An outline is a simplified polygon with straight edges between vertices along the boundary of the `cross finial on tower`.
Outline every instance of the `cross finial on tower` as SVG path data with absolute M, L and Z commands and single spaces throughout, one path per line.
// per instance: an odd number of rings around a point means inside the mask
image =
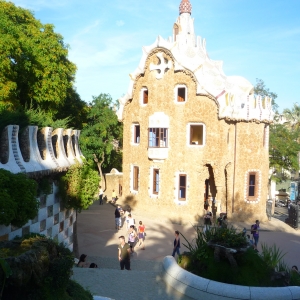
M 192 8 L 192 6 L 189 0 L 182 0 L 179 7 L 179 12 L 180 14 L 184 13 L 188 13 L 191 14 Z

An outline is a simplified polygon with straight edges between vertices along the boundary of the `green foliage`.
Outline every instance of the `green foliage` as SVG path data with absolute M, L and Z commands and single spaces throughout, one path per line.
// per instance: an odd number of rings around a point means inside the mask
M 201 230 L 199 226 L 193 226 L 196 231 L 196 238 L 191 242 L 190 242 L 186 239 L 182 233 L 180 233 L 186 242 L 188 244 L 183 244 L 189 251 L 194 259 L 200 260 L 207 259 L 208 257 L 209 248 L 207 244 L 207 238 L 206 233 L 202 232 L 202 228 Z
M 77 283 L 77 282 L 70 280 L 68 285 L 67 290 L 68 294 L 72 297 L 73 300 L 92 300 L 93 298 L 92 294 L 88 291 L 83 289 L 82 286 Z
M 29 178 L 24 174 L 20 173 L 14 174 L 6 170 L 0 169 L 0 212 L 1 210 L 0 219 L 0 223 L 7 226 L 11 224 L 15 226 L 20 227 L 27 223 L 28 219 L 33 219 L 38 213 L 39 202 L 36 198 L 36 193 L 37 185 L 35 181 Z
M 219 245 L 230 248 L 232 247 L 236 248 L 243 247 L 247 246 L 247 241 L 245 236 L 243 236 L 243 232 L 241 230 L 240 232 L 236 229 L 234 227 L 222 228 L 215 227 L 211 227 L 209 231 L 208 229 L 205 233 L 206 240 Z
M 70 167 L 66 174 L 59 179 L 59 192 L 63 202 L 66 208 L 73 208 L 79 210 L 79 213 L 83 209 L 87 209 L 93 202 L 97 194 L 99 183 L 99 177 L 98 172 L 93 169 L 92 163 L 86 161 L 81 165 L 78 163 Z
M 38 264 L 38 266 L 30 266 L 23 264 L 20 265 L 21 268 L 31 268 L 36 271 L 36 267 L 43 268 L 42 276 L 38 281 L 34 279 L 35 275 L 30 273 L 27 269 L 26 272 L 31 275 L 31 280 L 25 283 L 21 281 L 20 285 L 8 279 L 4 289 L 3 300 L 17 299 L 32 300 L 38 300 L 42 299 L 47 300 L 92 300 L 93 298 L 90 292 L 85 290 L 78 284 L 70 280 L 73 264 L 74 266 L 74 256 L 71 251 L 62 244 L 59 244 L 52 240 L 44 236 L 37 234 L 31 234 L 16 241 L 10 246 L 14 248 L 19 244 L 18 248 L 22 248 L 21 254 L 24 249 L 32 251 L 30 255 L 36 251 L 43 254 L 42 259 L 43 261 L 36 260 L 34 263 Z M 12 262 L 12 268 L 14 268 L 14 272 L 18 272 L 15 263 Z M 10 252 L 16 251 L 16 249 L 10 249 Z
M 193 227 L 196 231 L 196 237 L 191 243 L 182 235 L 187 243 L 186 247 L 187 247 L 193 256 L 200 260 L 207 257 L 208 253 L 208 248 L 207 243 L 210 242 L 222 246 L 230 248 L 238 248 L 247 246 L 247 240 L 243 235 L 242 231 L 240 232 L 233 227 L 224 228 L 212 227 L 204 232 L 198 227 Z
M 75 65 L 68 60 L 68 46 L 65 44 L 61 35 L 54 32 L 54 26 L 50 24 L 43 25 L 39 20 L 35 19 L 32 13 L 28 10 L 15 6 L 13 3 L 0 0 L 0 100 L 0 104 L 7 105 L 14 109 L 20 105 L 24 107 L 28 106 L 32 103 L 34 108 L 40 107 L 44 110 L 45 109 L 56 111 L 67 95 L 67 91 L 71 88 L 76 68 Z
M 3 292 L 5 286 L 6 278 L 7 278 L 12 275 L 12 272 L 10 267 L 8 263 L 0 256 L 0 264 L 1 268 L 3 271 L 5 276 L 4 277 L 4 278 L 1 289 L 0 294 L 0 299 L 2 298 Z
M 47 177 L 42 177 L 38 182 L 38 195 L 43 195 L 41 194 L 47 195 L 51 194 L 52 188 L 52 186 L 50 182 L 49 183 L 49 178 Z
M 21 129 L 29 125 L 35 125 L 39 127 L 39 128 L 43 127 L 47 127 L 47 126 L 55 128 L 68 128 L 72 122 L 71 117 L 67 117 L 63 119 L 54 119 L 53 114 L 49 111 L 44 111 L 39 108 L 35 109 L 31 108 L 25 110 L 21 107 L 13 111 L 11 111 L 4 106 L 0 106 L 0 132 L 8 125 L 12 125 L 17 124 Z
M 273 170 L 273 175 L 272 179 L 276 178 L 279 180 L 286 179 L 281 176 L 282 169 L 287 170 L 299 170 L 298 158 L 298 154 L 300 150 L 300 145 L 298 142 L 299 132 L 290 128 L 284 124 L 279 124 L 275 123 L 270 126 L 269 154 L 270 166 Z
M 263 243 L 262 245 L 262 249 L 261 256 L 262 260 L 267 264 L 269 268 L 273 269 L 276 271 L 281 271 L 283 265 L 282 262 L 284 256 L 286 255 L 282 253 L 282 252 L 275 244 L 271 247 Z
M 94 97 L 92 102 L 89 104 L 88 119 L 81 133 L 80 144 L 82 152 L 87 159 L 92 159 L 97 163 L 100 174 L 102 171 L 102 165 L 107 171 L 113 167 L 120 169 L 121 165 L 112 165 L 113 162 L 121 162 L 121 159 L 116 159 L 115 155 L 121 157 L 123 153 L 118 149 L 121 147 L 122 139 L 122 124 L 118 122 L 117 116 L 112 108 L 114 104 L 109 94 L 101 94 L 97 97 Z

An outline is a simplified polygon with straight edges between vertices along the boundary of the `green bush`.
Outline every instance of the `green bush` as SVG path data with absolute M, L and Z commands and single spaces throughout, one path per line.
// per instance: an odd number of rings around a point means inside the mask
M 90 292 L 85 290 L 78 284 L 70 280 L 72 269 L 74 262 L 74 257 L 71 251 L 62 244 L 60 244 L 50 239 L 37 234 L 30 234 L 28 237 L 14 240 L 13 242 L 4 242 L 0 243 L 0 249 L 5 249 L 9 246 L 13 248 L 6 259 L 11 268 L 13 276 L 6 279 L 4 291 L 2 300 L 20 299 L 29 300 L 80 300 L 93 300 L 92 296 Z M 0 267 L 0 283 L 3 275 Z M 36 269 L 39 275 L 35 274 Z M 16 248 L 20 248 L 19 252 Z
M 39 204 L 38 200 L 36 198 L 36 193 L 37 185 L 35 181 L 29 178 L 23 173 L 14 174 L 10 172 L 0 168 L 0 212 L 1 210 L 0 219 L 0 224 L 7 226 L 11 224 L 18 227 L 22 227 L 29 220 L 35 218 L 38 212 Z
M 213 244 L 229 248 L 244 248 L 248 246 L 245 238 L 242 233 L 233 228 L 222 228 L 212 227 L 204 233 L 201 228 L 195 227 L 196 233 L 196 237 L 191 243 L 183 236 L 186 242 L 185 246 L 188 248 L 189 252 L 180 256 L 177 263 L 183 268 L 199 276 L 224 283 L 251 286 L 265 287 L 278 286 L 284 286 L 288 284 L 300 285 L 300 276 L 297 274 L 291 274 L 282 259 L 284 255 L 275 245 L 271 247 L 264 245 L 261 255 L 255 251 L 251 246 L 245 251 L 239 251 L 233 255 L 239 267 L 233 268 L 227 258 L 222 256 L 220 261 L 215 260 Z M 279 272 L 283 271 L 287 273 L 287 278 L 271 279 L 275 271 Z M 288 276 L 290 279 L 290 283 L 288 283 Z
M 93 169 L 93 165 L 86 161 L 81 165 L 78 163 L 70 167 L 66 174 L 59 179 L 59 193 L 66 208 L 73 208 L 78 210 L 79 212 L 83 209 L 87 209 L 93 202 L 96 198 L 95 197 L 97 194 L 99 183 L 99 177 L 98 172 Z

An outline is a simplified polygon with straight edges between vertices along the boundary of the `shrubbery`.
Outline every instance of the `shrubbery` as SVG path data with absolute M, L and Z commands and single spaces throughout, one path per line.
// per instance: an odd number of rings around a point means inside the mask
M 92 165 L 85 161 L 81 166 L 79 163 L 71 166 L 65 175 L 60 178 L 59 183 L 59 192 L 65 207 L 77 209 L 79 212 L 83 209 L 87 209 L 92 204 L 95 199 L 97 195 L 99 183 L 99 177 L 98 172 L 94 170 Z
M 0 243 L 0 254 L 10 267 L 11 271 L 11 275 L 6 279 L 4 291 L 2 300 L 18 299 L 31 300 L 80 300 L 93 300 L 91 293 L 85 290 L 78 284 L 70 280 L 72 269 L 74 262 L 74 257 L 70 250 L 63 245 L 56 242 L 43 236 L 32 234 L 19 240 L 17 239 L 11 242 L 4 242 Z M 0 267 L 0 283 L 3 283 L 5 275 L 3 270 Z
M 263 245 L 261 254 L 257 253 L 247 242 L 242 232 L 232 228 L 222 228 L 212 227 L 204 233 L 199 227 L 196 227 L 197 237 L 191 242 L 187 241 L 185 237 L 183 236 L 187 244 L 185 245 L 190 251 L 184 254 L 179 257 L 178 262 L 181 267 L 199 276 L 224 283 L 251 286 L 270 287 L 275 286 L 300 285 L 300 277 L 298 273 L 291 272 L 283 260 L 284 254 L 274 245 L 271 247 Z M 222 253 L 218 249 L 234 248 L 239 251 L 231 254 L 236 264 L 232 264 L 227 257 L 226 250 Z M 218 257 L 215 253 L 219 253 Z
M 0 168 L 0 212 L 1 210 L 0 219 L 0 224 L 7 226 L 11 224 L 18 227 L 22 227 L 30 219 L 34 219 L 38 212 L 39 203 L 36 198 L 37 184 L 34 180 L 30 179 L 23 173 L 14 174 L 10 172 Z

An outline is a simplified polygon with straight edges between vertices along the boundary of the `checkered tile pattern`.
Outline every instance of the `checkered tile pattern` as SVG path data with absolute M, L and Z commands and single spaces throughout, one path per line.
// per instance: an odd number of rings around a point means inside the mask
M 39 197 L 40 204 L 40 208 L 37 216 L 33 220 L 29 220 L 22 228 L 17 228 L 11 225 L 6 227 L 7 226 L 0 225 L 0 240 L 11 240 L 18 236 L 22 236 L 29 233 L 39 233 L 55 239 L 60 243 L 64 243 L 72 252 L 73 248 L 73 225 L 76 220 L 76 210 L 67 210 L 63 209 L 59 200 L 56 194 L 57 190 L 57 186 L 53 185 L 53 193 L 49 195 Z

